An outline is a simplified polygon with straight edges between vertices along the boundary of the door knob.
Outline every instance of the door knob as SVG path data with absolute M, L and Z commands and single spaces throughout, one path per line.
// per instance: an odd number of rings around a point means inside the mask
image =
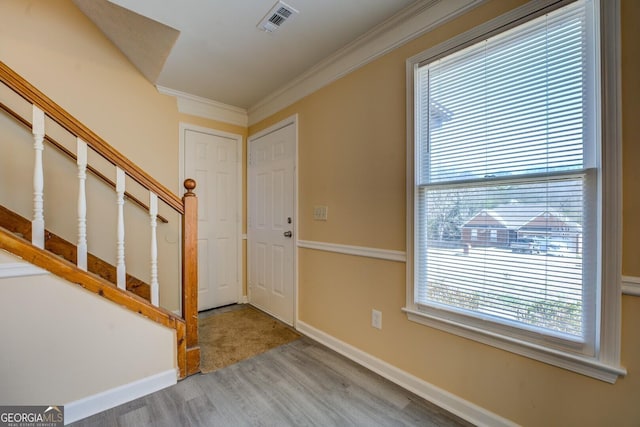
M 284 236 L 288 238 L 291 238 L 292 237 L 292 233 L 291 231 L 287 231 L 283 233 Z

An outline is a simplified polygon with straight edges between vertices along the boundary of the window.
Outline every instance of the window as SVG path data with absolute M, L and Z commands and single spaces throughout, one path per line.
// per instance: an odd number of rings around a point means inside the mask
M 602 218 L 617 215 L 615 208 L 605 206 L 603 188 L 610 179 L 603 161 L 603 128 L 608 126 L 600 113 L 601 86 L 599 67 L 599 11 L 597 2 L 581 0 L 532 11 L 528 4 L 508 16 L 408 60 L 411 95 L 410 128 L 414 130 L 409 142 L 413 180 L 409 189 L 411 260 L 408 264 L 408 294 L 406 311 L 411 319 L 565 367 L 567 360 L 579 361 L 568 368 L 585 373 L 612 381 L 620 374 L 616 350 L 604 347 L 605 342 L 617 347 L 607 334 L 615 334 L 616 321 L 606 326 L 598 319 L 619 316 L 617 302 L 605 308 L 603 295 L 616 295 L 616 254 L 606 254 L 601 248 L 610 245 Z

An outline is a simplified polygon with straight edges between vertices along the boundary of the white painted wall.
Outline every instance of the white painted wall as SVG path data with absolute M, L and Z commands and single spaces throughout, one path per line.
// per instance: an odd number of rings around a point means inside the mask
M 20 277 L 6 277 L 8 269 L 0 269 L 0 377 L 2 381 L 0 400 L 3 404 L 51 404 L 64 405 L 137 382 L 176 370 L 175 332 L 79 287 L 49 274 Z M 22 262 L 19 258 L 0 250 L 0 267 Z M 175 375 L 170 382 L 175 383 Z

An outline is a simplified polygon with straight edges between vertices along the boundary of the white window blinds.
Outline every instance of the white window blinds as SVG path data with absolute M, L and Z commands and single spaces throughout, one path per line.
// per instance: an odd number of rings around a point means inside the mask
M 415 206 L 415 303 L 424 310 L 446 310 L 464 316 L 486 319 L 543 336 L 551 336 L 593 346 L 595 330 L 595 261 L 595 229 L 597 182 L 595 136 L 591 128 L 595 116 L 590 31 L 584 2 L 579 1 L 513 28 L 449 55 L 420 64 L 417 71 Z

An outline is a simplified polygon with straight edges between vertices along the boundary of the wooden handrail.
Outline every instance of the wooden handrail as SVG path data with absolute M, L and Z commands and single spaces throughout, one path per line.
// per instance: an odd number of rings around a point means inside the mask
M 31 129 L 32 125 L 30 121 L 26 119 L 5 104 L 0 101 L 0 109 L 2 109 L 27 128 Z M 45 139 L 52 145 L 75 162 L 77 160 L 77 156 L 53 138 L 48 135 L 45 135 Z M 115 182 L 114 182 L 99 171 L 90 165 L 87 165 L 87 170 L 89 171 L 101 180 L 110 186 L 115 189 Z M 148 212 L 150 207 L 128 192 L 124 192 L 127 199 L 139 206 Z M 168 223 L 168 221 L 163 215 L 158 215 L 157 218 L 164 223 Z
M 65 110 L 33 86 L 0 60 L 0 80 L 24 99 L 40 108 L 53 120 L 73 135 L 80 138 L 105 159 L 126 172 L 131 178 L 147 189 L 153 192 L 162 200 L 181 214 L 185 213 L 181 199 L 114 148 Z

